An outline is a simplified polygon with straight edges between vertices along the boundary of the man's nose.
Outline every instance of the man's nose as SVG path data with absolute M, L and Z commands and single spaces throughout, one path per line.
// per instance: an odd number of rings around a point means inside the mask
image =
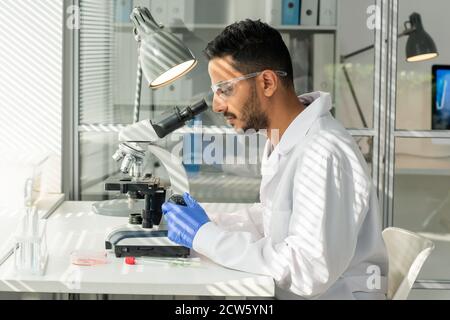
M 226 105 L 225 101 L 216 95 L 214 95 L 213 102 L 213 106 L 212 104 L 213 110 L 214 112 L 221 113 L 225 113 L 227 109 L 227 105 Z

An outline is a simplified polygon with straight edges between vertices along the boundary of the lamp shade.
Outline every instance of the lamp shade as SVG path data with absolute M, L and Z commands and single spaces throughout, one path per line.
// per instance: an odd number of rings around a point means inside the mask
M 424 29 L 422 24 L 421 17 L 418 13 L 414 13 L 410 15 L 410 21 L 412 28 L 412 30 L 409 35 L 406 45 L 406 58 L 408 62 L 415 62 L 422 61 L 434 58 L 438 56 L 438 52 L 435 44 L 433 40 L 430 36 Z
M 139 57 L 142 69 L 145 77 L 148 81 L 149 87 L 155 89 L 166 85 L 174 81 L 187 73 L 196 66 L 197 61 L 192 52 L 185 46 L 181 40 L 171 33 L 166 31 L 155 22 L 148 9 L 137 7 L 132 11 L 131 18 L 135 26 L 135 35 L 140 42 Z

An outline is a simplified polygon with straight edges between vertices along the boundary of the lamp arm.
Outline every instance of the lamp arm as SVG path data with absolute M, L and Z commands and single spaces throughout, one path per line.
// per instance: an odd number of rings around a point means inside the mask
M 370 45 L 345 55 L 341 56 L 342 69 L 344 74 L 345 79 L 348 85 L 353 99 L 357 109 L 359 115 L 364 126 L 367 127 L 367 122 L 362 111 L 360 104 L 355 91 L 347 69 L 344 63 L 348 58 L 352 57 L 367 51 L 375 47 L 374 45 Z M 408 35 L 416 29 L 412 27 L 407 28 L 405 24 L 405 29 L 402 33 L 398 34 L 398 38 Z
M 367 46 L 357 50 L 345 55 L 341 55 L 341 63 L 345 62 L 348 58 L 355 56 L 359 54 L 367 51 L 373 48 L 374 48 L 375 45 L 373 44 L 368 46 Z M 413 32 L 416 29 L 413 27 L 409 28 L 404 28 L 406 29 L 402 32 L 398 34 L 398 38 L 406 36 Z
M 346 67 L 344 63 L 342 66 L 342 68 L 345 79 L 349 87 L 350 91 L 351 94 L 357 109 L 359 115 L 364 127 L 368 127 L 367 124 L 367 122 L 363 113 L 358 99 L 352 83 L 350 78 Z
M 345 62 L 348 58 L 355 56 L 359 54 L 367 51 L 375 47 L 373 46 L 375 45 L 371 45 L 364 47 L 360 49 L 345 55 L 341 55 L 341 63 Z
M 362 53 L 370 50 L 376 46 L 374 45 L 370 45 L 357 50 L 352 52 L 345 55 L 341 55 L 340 59 L 342 66 L 343 73 L 350 90 L 350 92 L 356 107 L 360 118 L 364 127 L 368 127 L 366 119 L 363 113 L 353 85 L 347 70 L 345 63 L 346 60 L 352 57 Z M 398 38 L 403 37 L 408 35 L 416 30 L 416 28 L 411 26 L 408 27 L 406 21 L 405 26 L 405 30 L 399 34 L 398 33 Z M 369 142 L 369 152 L 366 156 L 366 161 L 371 161 L 372 155 L 372 145 L 373 141 L 371 139 Z

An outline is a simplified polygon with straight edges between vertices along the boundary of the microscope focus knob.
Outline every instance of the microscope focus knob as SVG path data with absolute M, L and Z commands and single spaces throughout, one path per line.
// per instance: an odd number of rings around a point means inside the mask
M 178 194 L 173 194 L 168 200 L 168 202 L 174 203 L 174 204 L 183 206 L 187 206 L 187 205 L 184 200 L 183 196 Z

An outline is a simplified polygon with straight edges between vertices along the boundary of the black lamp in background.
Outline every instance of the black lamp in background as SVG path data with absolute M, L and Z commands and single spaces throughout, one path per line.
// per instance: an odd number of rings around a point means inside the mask
M 406 45 L 406 60 L 409 62 L 415 62 L 427 60 L 434 58 L 438 56 L 438 52 L 435 44 L 433 40 L 430 36 L 424 29 L 422 24 L 421 17 L 418 13 L 414 13 L 410 15 L 409 21 L 405 22 L 405 31 L 398 36 L 409 35 Z M 411 25 L 408 29 L 408 22 Z
M 438 56 L 438 52 L 435 44 L 433 40 L 423 27 L 420 14 L 416 13 L 412 13 L 409 18 L 409 20 L 404 23 L 405 29 L 398 37 L 409 36 L 406 45 L 406 61 L 411 62 L 416 62 L 428 60 Z M 345 55 L 341 56 L 342 69 L 347 83 L 348 83 L 351 94 L 364 127 L 368 127 L 367 122 L 362 112 L 361 107 L 356 95 L 355 91 L 344 62 L 349 58 L 374 48 L 374 44 Z

